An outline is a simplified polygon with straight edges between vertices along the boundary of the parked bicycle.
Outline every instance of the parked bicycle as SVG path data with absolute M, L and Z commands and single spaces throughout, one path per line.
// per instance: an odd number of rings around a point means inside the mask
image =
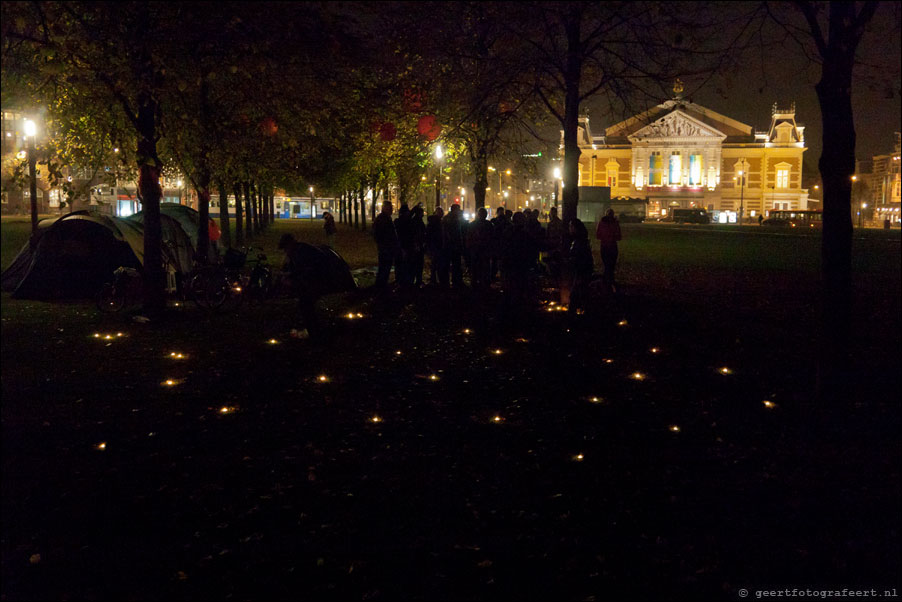
M 250 303 L 260 302 L 269 298 L 273 289 L 273 271 L 262 249 L 255 247 L 239 249 L 230 249 L 226 252 L 220 265 L 210 266 L 193 277 L 191 287 L 194 298 L 201 304 L 211 309 L 223 308 L 236 309 L 246 300 Z M 250 270 L 245 269 L 250 265 Z

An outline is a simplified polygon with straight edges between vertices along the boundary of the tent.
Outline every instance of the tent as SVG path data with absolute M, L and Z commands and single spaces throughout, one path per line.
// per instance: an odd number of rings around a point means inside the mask
M 191 255 L 189 259 L 189 270 L 191 260 L 198 244 L 198 229 L 200 221 L 200 216 L 199 212 L 190 207 L 173 203 L 160 203 L 161 220 L 165 221 L 168 218 L 177 222 L 188 236 L 190 240 L 191 250 Z M 135 214 L 128 218 L 139 223 L 143 223 L 144 217 L 144 211 Z M 208 256 L 212 256 L 215 252 L 215 247 L 211 244 Z M 164 243 L 166 240 L 166 235 L 164 231 Z
M 40 227 L 37 243 L 33 251 L 27 243 L 11 265 L 0 277 L 3 290 L 11 291 L 15 298 L 43 299 L 89 297 L 96 294 L 103 282 L 107 281 L 118 266 L 140 268 L 143 261 L 143 231 L 139 225 L 124 219 L 89 215 L 83 211 L 66 215 Z
M 163 243 L 163 249 L 164 259 L 168 260 L 175 271 L 183 274 L 191 272 L 195 250 L 195 245 L 191 243 L 191 238 L 181 222 L 167 214 L 161 213 L 161 236 Z M 143 231 L 143 211 L 131 216 L 127 220 L 137 225 Z

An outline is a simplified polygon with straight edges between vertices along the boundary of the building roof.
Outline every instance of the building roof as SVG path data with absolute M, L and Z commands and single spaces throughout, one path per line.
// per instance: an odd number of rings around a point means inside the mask
M 724 142 L 733 143 L 754 142 L 755 138 L 752 126 L 739 122 L 700 105 L 681 99 L 666 101 L 644 112 L 605 129 L 604 144 L 629 144 L 628 137 L 677 111 L 690 118 L 724 135 Z

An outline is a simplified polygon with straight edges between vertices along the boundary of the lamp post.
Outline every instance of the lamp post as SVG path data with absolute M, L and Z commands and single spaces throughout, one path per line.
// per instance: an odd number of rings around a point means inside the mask
M 27 158 L 30 176 L 29 190 L 30 196 L 31 224 L 32 228 L 30 242 L 32 250 L 37 242 L 36 238 L 38 229 L 37 194 L 36 155 L 35 145 L 35 141 L 37 133 L 37 124 L 32 120 L 26 119 L 24 125 L 24 129 L 27 140 Z
M 742 218 L 744 211 L 744 174 L 743 170 L 739 170 L 738 173 L 741 193 L 740 198 L 740 203 L 739 214 L 737 219 L 737 223 L 740 227 L 742 224 Z
M 857 176 L 852 174 L 851 178 L 852 184 L 852 192 L 853 198 L 855 195 L 855 183 L 857 180 Z M 861 227 L 861 199 L 859 195 L 858 200 L 859 202 L 858 219 L 859 225 L 858 223 L 859 230 Z
M 314 195 L 314 187 L 310 185 L 309 189 L 310 195 L 310 206 L 311 204 L 310 220 L 313 221 L 314 217 L 315 198 Z
M 560 189 L 558 185 L 561 181 L 561 170 L 557 166 L 554 170 L 555 188 L 555 200 L 554 205 L 557 209 L 559 205 L 560 193 Z
M 441 206 L 441 161 L 443 157 L 443 151 L 440 144 L 436 146 L 434 156 L 435 154 L 436 164 L 438 168 L 438 172 L 436 176 L 435 185 L 435 205 L 434 209 Z

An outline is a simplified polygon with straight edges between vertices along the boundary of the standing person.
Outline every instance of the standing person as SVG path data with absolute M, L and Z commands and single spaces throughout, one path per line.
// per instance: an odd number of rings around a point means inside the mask
M 600 221 L 596 230 L 596 237 L 600 242 L 601 252 L 601 256 L 604 267 L 603 281 L 610 288 L 611 292 L 616 292 L 614 273 L 618 257 L 618 243 L 622 238 L 619 222 L 615 216 L 613 209 L 608 209 L 605 215 Z
M 477 210 L 476 219 L 469 225 L 467 233 L 467 246 L 470 257 L 471 286 L 475 289 L 481 289 L 490 286 L 491 255 L 493 250 L 494 228 L 487 218 L 488 213 L 484 207 Z
M 563 222 L 558 216 L 558 212 L 557 207 L 551 207 L 549 215 L 549 219 L 546 231 L 545 247 L 546 251 L 546 260 L 551 276 L 556 280 L 560 274 L 561 251 L 563 231 Z
M 534 270 L 538 269 L 539 253 L 545 242 L 545 231 L 539 222 L 538 217 L 539 213 L 538 210 L 532 210 L 526 209 L 524 213 L 526 218 L 526 231 L 531 241 L 530 256 L 530 269 Z
M 335 247 L 334 241 L 337 230 L 333 215 L 329 212 L 324 212 L 323 217 L 324 223 L 323 227 L 326 238 L 327 244 L 330 248 L 334 249 Z
M 587 229 L 581 220 L 574 218 L 569 222 L 569 233 L 572 240 L 568 254 L 568 262 L 572 278 L 569 311 L 574 312 L 585 308 L 588 298 L 589 283 L 593 272 L 594 265 L 590 243 Z
M 759 213 L 758 218 L 757 217 L 759 226 L 761 226 L 763 222 L 764 219 L 763 214 Z
M 373 221 L 373 234 L 378 250 L 378 270 L 375 285 L 378 289 L 386 286 L 398 251 L 398 238 L 391 216 L 393 212 L 393 207 L 391 201 L 384 201 L 379 216 Z M 396 283 L 399 275 L 395 272 Z
M 449 214 L 441 219 L 443 252 L 451 273 L 451 284 L 454 288 L 463 286 L 462 257 L 464 250 L 462 215 L 460 205 L 456 203 L 451 205 Z
M 413 283 L 411 264 L 413 257 L 414 234 L 411 213 L 406 203 L 401 203 L 399 210 L 399 216 L 394 222 L 399 244 L 399 251 L 396 256 L 396 280 L 404 287 Z
M 530 241 L 525 227 L 526 219 L 522 213 L 518 212 L 513 215 L 511 222 L 513 224 L 505 231 L 502 252 L 501 273 L 505 304 L 505 314 L 513 318 L 524 309 L 523 307 L 527 294 L 530 253 Z
M 493 243 L 491 273 L 491 280 L 495 281 L 501 268 L 501 259 L 505 232 L 511 225 L 509 220 L 505 214 L 505 208 L 500 206 L 496 208 L 496 215 L 491 221 L 493 228 Z
M 414 286 L 421 286 L 423 282 L 424 257 L 426 242 L 426 227 L 423 221 L 424 209 L 421 202 L 414 207 L 412 212 L 411 225 L 413 236 L 413 240 L 411 266 L 413 282 Z
M 430 285 L 446 284 L 442 277 L 442 262 L 443 258 L 442 247 L 442 227 L 441 223 L 444 213 L 442 207 L 436 207 L 433 214 L 428 219 L 425 233 L 426 241 L 426 252 L 430 259 Z
M 287 233 L 282 235 L 278 244 L 278 249 L 283 251 L 285 255 L 284 269 L 288 274 L 292 291 L 298 300 L 298 316 L 303 322 L 305 328 L 301 330 L 292 329 L 291 336 L 299 338 L 317 337 L 321 332 L 316 317 L 315 304 L 321 292 L 319 279 L 315 271 L 321 261 L 319 253 L 313 246 L 302 243 L 298 243 L 292 234 Z

